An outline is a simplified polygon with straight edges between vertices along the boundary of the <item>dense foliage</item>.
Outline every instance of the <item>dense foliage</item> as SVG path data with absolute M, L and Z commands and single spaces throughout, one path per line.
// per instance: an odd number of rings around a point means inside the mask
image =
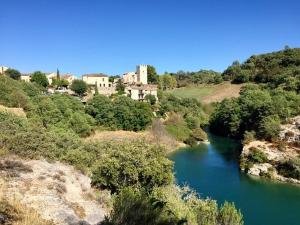
M 281 51 L 265 54 L 258 55 L 254 55 L 241 64 L 237 60 L 222 73 L 224 80 L 231 80 L 236 83 L 243 83 L 251 81 L 259 83 L 268 83 L 269 86 L 273 88 L 276 87 L 281 87 L 286 90 L 291 91 L 296 91 L 298 94 L 300 91 L 300 49 L 298 48 L 290 49 L 292 48 L 287 48 Z
M 151 123 L 153 115 L 152 110 L 149 104 L 145 102 L 134 101 L 130 98 L 124 96 L 120 96 L 116 97 L 113 101 L 107 97 L 102 95 L 97 95 L 87 103 L 86 112 L 93 117 L 94 117 L 98 125 L 108 127 L 114 129 L 119 129 L 137 131 L 143 130 Z
M 73 91 L 80 96 L 82 96 L 87 90 L 88 89 L 88 85 L 82 80 L 74 80 L 71 85 L 70 88 Z
M 259 138 L 270 139 L 277 137 L 280 130 L 279 127 L 281 122 L 286 122 L 288 118 L 300 114 L 300 95 L 292 91 L 286 91 L 280 88 L 271 90 L 252 85 L 242 88 L 240 97 L 232 99 L 227 99 L 218 104 L 215 111 L 212 115 L 210 121 L 210 126 L 211 130 L 218 134 L 238 138 L 242 138 L 245 132 L 254 131 Z
M 170 134 L 178 140 L 186 143 L 192 145 L 198 141 L 206 139 L 206 133 L 202 130 L 208 123 L 208 118 L 209 116 L 202 104 L 198 100 L 191 98 L 179 98 L 169 94 L 163 94 L 160 99 L 160 107 L 157 113 L 162 116 L 167 115 L 167 119 L 165 123 L 166 129 L 168 132 Z
M 189 72 L 179 71 L 176 73 L 174 73 L 170 74 L 176 78 L 178 87 L 182 87 L 190 85 L 209 84 L 218 84 L 222 82 L 223 80 L 221 74 L 212 70 L 199 70 L 201 71 L 193 72 Z
M 4 73 L 5 75 L 11 78 L 16 80 L 20 80 L 21 76 L 21 73 L 17 70 L 9 68 L 10 69 L 7 69 Z
M 39 71 L 37 71 L 33 73 L 31 77 L 31 82 L 34 82 L 43 87 L 47 87 L 49 84 L 48 80 L 45 74 Z
M 112 149 L 105 154 L 95 163 L 95 167 L 93 169 L 92 183 L 101 188 L 107 188 L 112 191 L 115 192 L 125 187 L 131 186 L 138 188 L 142 187 L 149 191 L 156 186 L 161 186 L 170 184 L 173 180 L 173 176 L 172 172 L 173 164 L 165 156 L 164 149 L 157 146 L 147 145 L 142 141 L 133 143 L 124 143 L 118 148 Z
M 198 196 L 187 188 L 181 188 L 174 186 L 168 186 L 163 188 L 159 187 L 154 189 L 154 190 L 151 194 L 147 194 L 144 190 L 138 190 L 130 188 L 123 189 L 114 201 L 113 210 L 109 217 L 105 221 L 100 224 L 105 225 L 138 225 L 142 224 L 147 225 L 176 225 L 180 224 L 197 225 L 243 225 L 242 214 L 233 206 L 235 205 L 225 202 L 219 209 L 216 202 L 212 200 L 203 200 L 198 198 Z

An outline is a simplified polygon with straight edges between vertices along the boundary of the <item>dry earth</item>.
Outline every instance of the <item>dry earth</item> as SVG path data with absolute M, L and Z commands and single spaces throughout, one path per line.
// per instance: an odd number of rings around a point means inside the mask
M 70 166 L 65 165 L 59 162 L 51 163 L 41 160 L 29 160 L 27 161 L 10 157 L 9 159 L 0 159 L 0 181 L 4 182 L 5 189 L 2 194 L 9 202 L 15 199 L 19 199 L 21 203 L 31 208 L 35 209 L 38 214 L 43 218 L 47 220 L 51 220 L 56 224 L 63 225 L 96 224 L 104 219 L 106 212 L 105 207 L 95 200 L 95 193 L 90 184 L 90 178 L 84 175 Z
M 156 144 L 164 146 L 169 152 L 173 151 L 178 148 L 187 146 L 183 143 L 177 141 L 169 135 L 164 131 L 157 132 L 156 134 L 150 130 L 139 132 L 127 131 L 119 130 L 117 131 L 96 131 L 95 134 L 84 139 L 87 141 L 118 141 L 122 142 L 123 141 L 143 139 L 148 143 L 151 144 Z
M 22 108 L 12 108 L 6 107 L 2 105 L 0 105 L 0 112 L 5 112 L 12 113 L 18 116 L 22 117 L 26 117 L 26 114 Z
M 227 82 L 224 82 L 224 83 L 216 85 L 215 84 L 214 90 L 212 93 L 207 95 L 203 97 L 201 101 L 206 104 L 214 102 L 219 102 L 226 98 L 229 98 L 238 97 L 239 95 L 240 90 L 243 85 L 244 84 L 231 84 Z

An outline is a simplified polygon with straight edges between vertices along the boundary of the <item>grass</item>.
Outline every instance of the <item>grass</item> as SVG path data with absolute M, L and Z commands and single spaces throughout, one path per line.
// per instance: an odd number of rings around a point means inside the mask
M 178 88 L 173 90 L 167 91 L 170 93 L 176 96 L 176 97 L 185 98 L 193 98 L 200 99 L 200 100 L 204 97 L 210 94 L 214 91 L 214 87 L 213 86 L 209 87 L 208 86 L 206 87 L 204 86 L 200 87 L 194 86 L 196 87 L 186 87 Z
M 223 83 L 215 85 L 210 85 L 212 84 L 206 85 L 192 86 L 179 88 L 172 90 L 166 91 L 169 93 L 181 98 L 194 98 L 201 101 L 205 103 L 217 102 L 221 101 L 225 98 L 227 98 L 238 97 L 239 95 L 240 88 L 242 87 L 242 84 L 232 84 L 229 82 L 223 82 Z

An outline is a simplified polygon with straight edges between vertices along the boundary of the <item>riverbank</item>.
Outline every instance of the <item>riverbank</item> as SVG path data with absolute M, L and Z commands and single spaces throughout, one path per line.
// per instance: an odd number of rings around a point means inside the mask
M 264 177 L 280 181 L 293 183 L 296 184 L 300 184 L 300 179 L 299 179 L 296 171 L 298 166 L 299 154 L 299 149 L 289 146 L 282 148 L 281 145 L 268 142 L 264 141 L 260 141 L 256 140 L 244 145 L 241 155 L 240 167 L 242 171 L 250 175 Z
M 177 183 L 181 185 L 188 185 L 204 198 L 208 197 L 215 200 L 220 204 L 227 200 L 235 203 L 236 207 L 242 211 L 244 218 L 245 225 L 259 225 L 263 224 L 280 225 L 285 224 L 294 225 L 298 225 L 300 220 L 300 216 L 298 212 L 300 205 L 300 193 L 298 185 L 293 185 L 286 182 L 278 182 L 268 179 L 261 179 L 258 177 L 250 176 L 240 171 L 239 163 L 239 159 L 242 149 L 240 142 L 236 140 L 218 136 L 208 133 L 209 144 L 202 143 L 194 147 L 183 148 L 171 154 L 169 158 L 174 161 L 174 168 Z

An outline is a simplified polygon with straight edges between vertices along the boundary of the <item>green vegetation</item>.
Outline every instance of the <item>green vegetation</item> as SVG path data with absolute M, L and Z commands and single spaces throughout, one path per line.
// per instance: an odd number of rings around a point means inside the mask
M 240 212 L 236 210 L 234 206 L 226 203 L 219 210 L 215 201 L 209 200 L 202 200 L 192 192 L 188 192 L 174 186 L 173 164 L 166 156 L 166 151 L 162 146 L 146 144 L 144 140 L 139 140 L 128 142 L 85 142 L 79 137 L 88 135 L 92 132 L 95 123 L 118 129 L 139 130 L 145 129 L 151 121 L 153 116 L 152 108 L 149 103 L 134 101 L 121 95 L 112 100 L 98 94 L 84 106 L 76 97 L 60 94 L 45 96 L 42 92 L 43 88 L 36 83 L 28 83 L 14 80 L 5 76 L 0 78 L 0 103 L 7 106 L 24 106 L 28 118 L 23 118 L 7 113 L 0 112 L 0 144 L 1 154 L 14 154 L 24 158 L 37 159 L 44 158 L 48 160 L 58 160 L 71 164 L 91 176 L 93 185 L 98 188 L 106 189 L 114 193 L 114 204 L 112 212 L 103 224 L 142 224 L 168 224 L 221 224 L 226 221 L 233 225 L 243 224 Z M 180 117 L 185 127 L 190 131 L 196 130 L 208 122 L 207 115 L 199 102 L 193 99 L 179 99 L 173 96 L 162 96 L 161 105 L 156 106 L 157 114 L 163 116 L 171 112 Z M 19 91 L 22 97 L 16 104 L 10 96 L 15 91 Z M 172 118 L 168 121 L 171 125 Z
M 113 129 L 119 129 L 137 131 L 143 130 L 151 123 L 153 115 L 151 107 L 148 103 L 135 101 L 127 97 L 123 96 L 119 96 L 112 100 L 105 96 L 101 95 L 97 95 L 87 103 L 86 112 L 93 117 L 94 117 L 98 125 L 104 126 Z
M 265 153 L 262 151 L 256 148 L 253 147 L 249 149 L 250 151 L 249 155 L 248 156 L 248 160 L 253 163 L 264 163 L 268 161 L 268 159 Z
M 281 87 L 285 90 L 290 91 L 300 92 L 300 49 L 298 48 L 290 49 L 292 48 L 287 48 L 281 51 L 266 54 L 256 55 L 252 56 L 243 63 L 241 64 L 236 61 L 224 71 L 222 75 L 225 80 L 231 80 L 236 83 L 244 83 L 250 81 L 260 83 L 267 83 L 268 86 L 272 88 Z
M 199 70 L 201 71 L 193 72 L 189 72 L 179 71 L 176 73 L 171 73 L 171 75 L 175 77 L 177 82 L 178 87 L 184 87 L 193 85 L 206 84 L 218 84 L 222 82 L 223 80 L 221 74 L 212 70 Z
M 10 69 L 8 69 L 5 71 L 5 75 L 15 80 L 20 80 L 21 76 L 21 74 L 18 70 L 12 69 L 8 68 Z
M 167 74 L 161 75 L 159 76 L 158 80 L 159 88 L 163 90 L 168 90 L 173 89 L 177 86 L 177 82 L 175 78 L 176 77 L 170 76 L 172 75 L 165 73 Z
M 78 95 L 80 96 L 84 96 L 82 95 L 87 91 L 88 87 L 88 85 L 82 80 L 74 80 L 71 85 L 70 88 L 73 91 Z
M 243 225 L 242 214 L 236 209 L 234 205 L 226 202 L 219 209 L 216 202 L 212 200 L 200 200 L 197 195 L 188 188 L 181 188 L 174 186 L 168 186 L 163 188 L 159 187 L 154 189 L 154 191 L 149 195 L 143 190 L 138 190 L 130 188 L 123 189 L 114 201 L 113 210 L 110 216 L 100 225 L 138 225 L 142 224 L 153 225 L 162 225 L 166 224 L 171 225 L 185 224 L 196 225 Z
M 115 192 L 129 186 L 137 188 L 142 187 L 148 191 L 150 191 L 156 186 L 163 186 L 172 183 L 173 179 L 172 169 L 174 164 L 165 157 L 165 150 L 160 147 L 145 144 L 143 141 L 138 141 L 133 144 L 131 143 L 122 143 L 122 147 L 112 149 L 109 151 L 99 159 L 93 168 L 92 184 L 101 188 L 105 188 Z
M 293 91 L 286 91 L 281 88 L 278 88 L 271 90 L 255 85 L 249 85 L 242 88 L 240 97 L 232 99 L 227 99 L 216 105 L 216 109 L 210 119 L 210 129 L 214 132 L 221 135 L 238 138 L 242 138 L 246 131 L 254 131 L 259 138 L 270 139 L 276 138 L 278 135 L 280 122 L 286 122 L 289 117 L 297 115 L 300 113 L 300 95 Z
M 200 102 L 195 99 L 189 98 L 179 98 L 169 94 L 166 94 L 161 96 L 159 109 L 158 114 L 162 116 L 167 115 L 165 123 L 165 127 L 169 134 L 174 137 L 179 141 L 182 141 L 191 145 L 194 145 L 198 140 L 202 140 L 204 138 L 202 129 L 208 124 L 208 114 L 205 109 Z
M 39 85 L 46 88 L 49 85 L 48 80 L 45 74 L 39 71 L 37 71 L 33 73 L 31 77 L 31 81 L 34 82 Z
M 288 177 L 300 180 L 300 159 L 296 159 L 292 160 L 284 161 L 280 163 L 277 165 L 277 169 L 279 174 L 285 177 Z

